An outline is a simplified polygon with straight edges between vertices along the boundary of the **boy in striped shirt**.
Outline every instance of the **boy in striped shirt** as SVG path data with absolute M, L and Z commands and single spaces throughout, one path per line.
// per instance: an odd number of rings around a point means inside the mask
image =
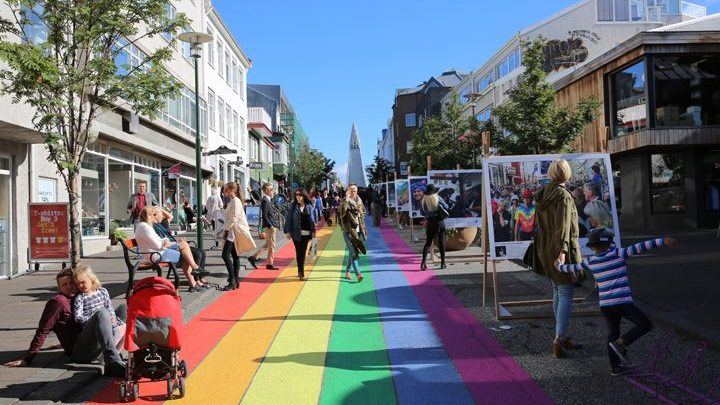
M 593 273 L 599 290 L 599 305 L 606 322 L 608 331 L 608 354 L 611 367 L 611 375 L 620 375 L 627 371 L 627 347 L 654 328 L 652 323 L 642 311 L 633 304 L 628 278 L 626 264 L 627 258 L 664 245 L 674 247 L 678 244 L 674 238 L 660 238 L 648 240 L 622 249 L 617 248 L 613 242 L 613 235 L 602 229 L 594 229 L 589 233 L 587 246 L 596 254 L 578 264 L 562 264 L 556 261 L 556 268 L 562 272 L 578 272 L 587 270 Z M 623 317 L 636 325 L 620 337 L 620 327 Z

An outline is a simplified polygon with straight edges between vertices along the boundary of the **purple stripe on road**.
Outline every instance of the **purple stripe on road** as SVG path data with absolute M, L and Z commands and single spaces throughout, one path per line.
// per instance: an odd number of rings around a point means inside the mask
M 419 271 L 420 258 L 394 230 L 384 222 L 381 233 L 400 268 L 407 279 L 423 309 L 477 403 L 490 404 L 553 404 L 552 400 L 515 360 L 505 351 L 484 326 L 480 325 L 475 318 L 440 280 L 434 276 L 433 271 Z

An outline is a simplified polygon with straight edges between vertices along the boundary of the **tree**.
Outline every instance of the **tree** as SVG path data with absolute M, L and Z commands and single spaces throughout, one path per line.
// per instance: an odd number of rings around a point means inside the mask
M 543 50 L 544 39 L 540 37 L 531 42 L 525 40 L 522 44 L 523 51 L 522 63 L 525 69 L 520 83 L 508 91 L 509 100 L 492 110 L 492 115 L 497 118 L 498 125 L 504 130 L 493 132 L 492 145 L 498 149 L 500 153 L 508 155 L 535 153 L 533 154 L 554 153 L 569 149 L 570 144 L 580 135 L 584 127 L 594 119 L 599 105 L 597 98 L 593 97 L 580 100 L 575 109 L 555 106 L 555 92 L 552 85 L 546 81 L 547 73 L 543 70 L 544 56 Z
M 153 119 L 163 107 L 167 99 L 178 94 L 180 86 L 162 66 L 171 59 L 175 41 L 146 55 L 136 65 L 116 66 L 117 56 L 142 38 L 157 36 L 165 31 L 173 36 L 190 22 L 182 12 L 172 18 L 165 15 L 169 0 L 6 0 L 12 15 L 9 19 L 0 19 L 0 59 L 5 65 L 0 70 L 0 91 L 12 96 L 15 103 L 24 103 L 34 108 L 33 127 L 43 135 L 50 161 L 56 165 L 69 192 L 71 255 L 73 267 L 78 263 L 80 248 L 79 172 L 88 144 L 97 138 L 93 125 L 95 118 L 104 110 L 114 109 L 122 103 L 136 112 Z M 45 36 L 31 35 L 30 27 L 42 26 Z
M 325 157 L 323 153 L 316 149 L 310 148 L 308 144 L 303 144 L 299 151 L 295 165 L 296 169 L 294 182 L 308 189 L 321 183 L 325 178 L 325 170 L 330 161 Z
M 380 183 L 385 181 L 392 174 L 391 165 L 389 161 L 379 156 L 379 154 L 376 154 L 373 160 L 373 163 L 367 166 L 366 166 L 365 170 L 369 183 L 374 184 Z
M 444 106 L 441 117 L 432 116 L 424 121 L 422 127 L 412 135 L 413 148 L 412 157 L 412 174 L 421 174 L 427 172 L 426 161 L 427 156 L 432 157 L 432 168 L 437 169 L 455 169 L 457 164 L 467 168 L 471 166 L 473 153 L 479 146 L 480 134 L 487 124 L 483 122 L 478 121 L 473 117 L 463 118 L 463 107 L 460 103 L 457 93 L 453 90 L 450 97 L 450 102 Z

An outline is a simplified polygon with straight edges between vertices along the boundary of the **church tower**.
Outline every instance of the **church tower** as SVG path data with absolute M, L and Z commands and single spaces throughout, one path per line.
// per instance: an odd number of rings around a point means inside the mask
M 351 133 L 349 148 L 349 153 L 347 177 L 347 185 L 354 183 L 358 185 L 358 187 L 364 187 L 366 186 L 364 169 L 361 156 L 359 135 L 355 123 L 353 123 Z

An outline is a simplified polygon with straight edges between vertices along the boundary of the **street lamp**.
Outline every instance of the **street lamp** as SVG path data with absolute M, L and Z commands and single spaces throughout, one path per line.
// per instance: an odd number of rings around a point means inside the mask
M 482 95 L 479 93 L 472 92 L 470 93 L 465 95 L 465 96 L 470 102 L 472 110 L 472 114 L 473 120 L 477 120 L 477 118 L 475 114 L 476 104 L 477 106 L 477 99 Z M 476 167 L 476 147 L 475 145 L 472 149 L 473 153 L 473 169 L 477 168 Z M 477 134 L 473 135 L 477 136 Z
M 179 35 L 178 38 L 181 42 L 189 43 L 191 47 L 191 56 L 194 60 L 195 88 L 195 96 L 196 142 L 195 146 L 196 158 L 196 194 L 198 211 L 202 203 L 202 186 L 201 163 L 201 144 L 200 121 L 199 79 L 198 61 L 201 56 L 202 44 L 213 41 L 213 36 L 209 34 L 200 32 L 186 32 Z M 198 224 L 196 227 L 197 233 L 197 246 L 201 251 L 203 248 L 203 227 Z

